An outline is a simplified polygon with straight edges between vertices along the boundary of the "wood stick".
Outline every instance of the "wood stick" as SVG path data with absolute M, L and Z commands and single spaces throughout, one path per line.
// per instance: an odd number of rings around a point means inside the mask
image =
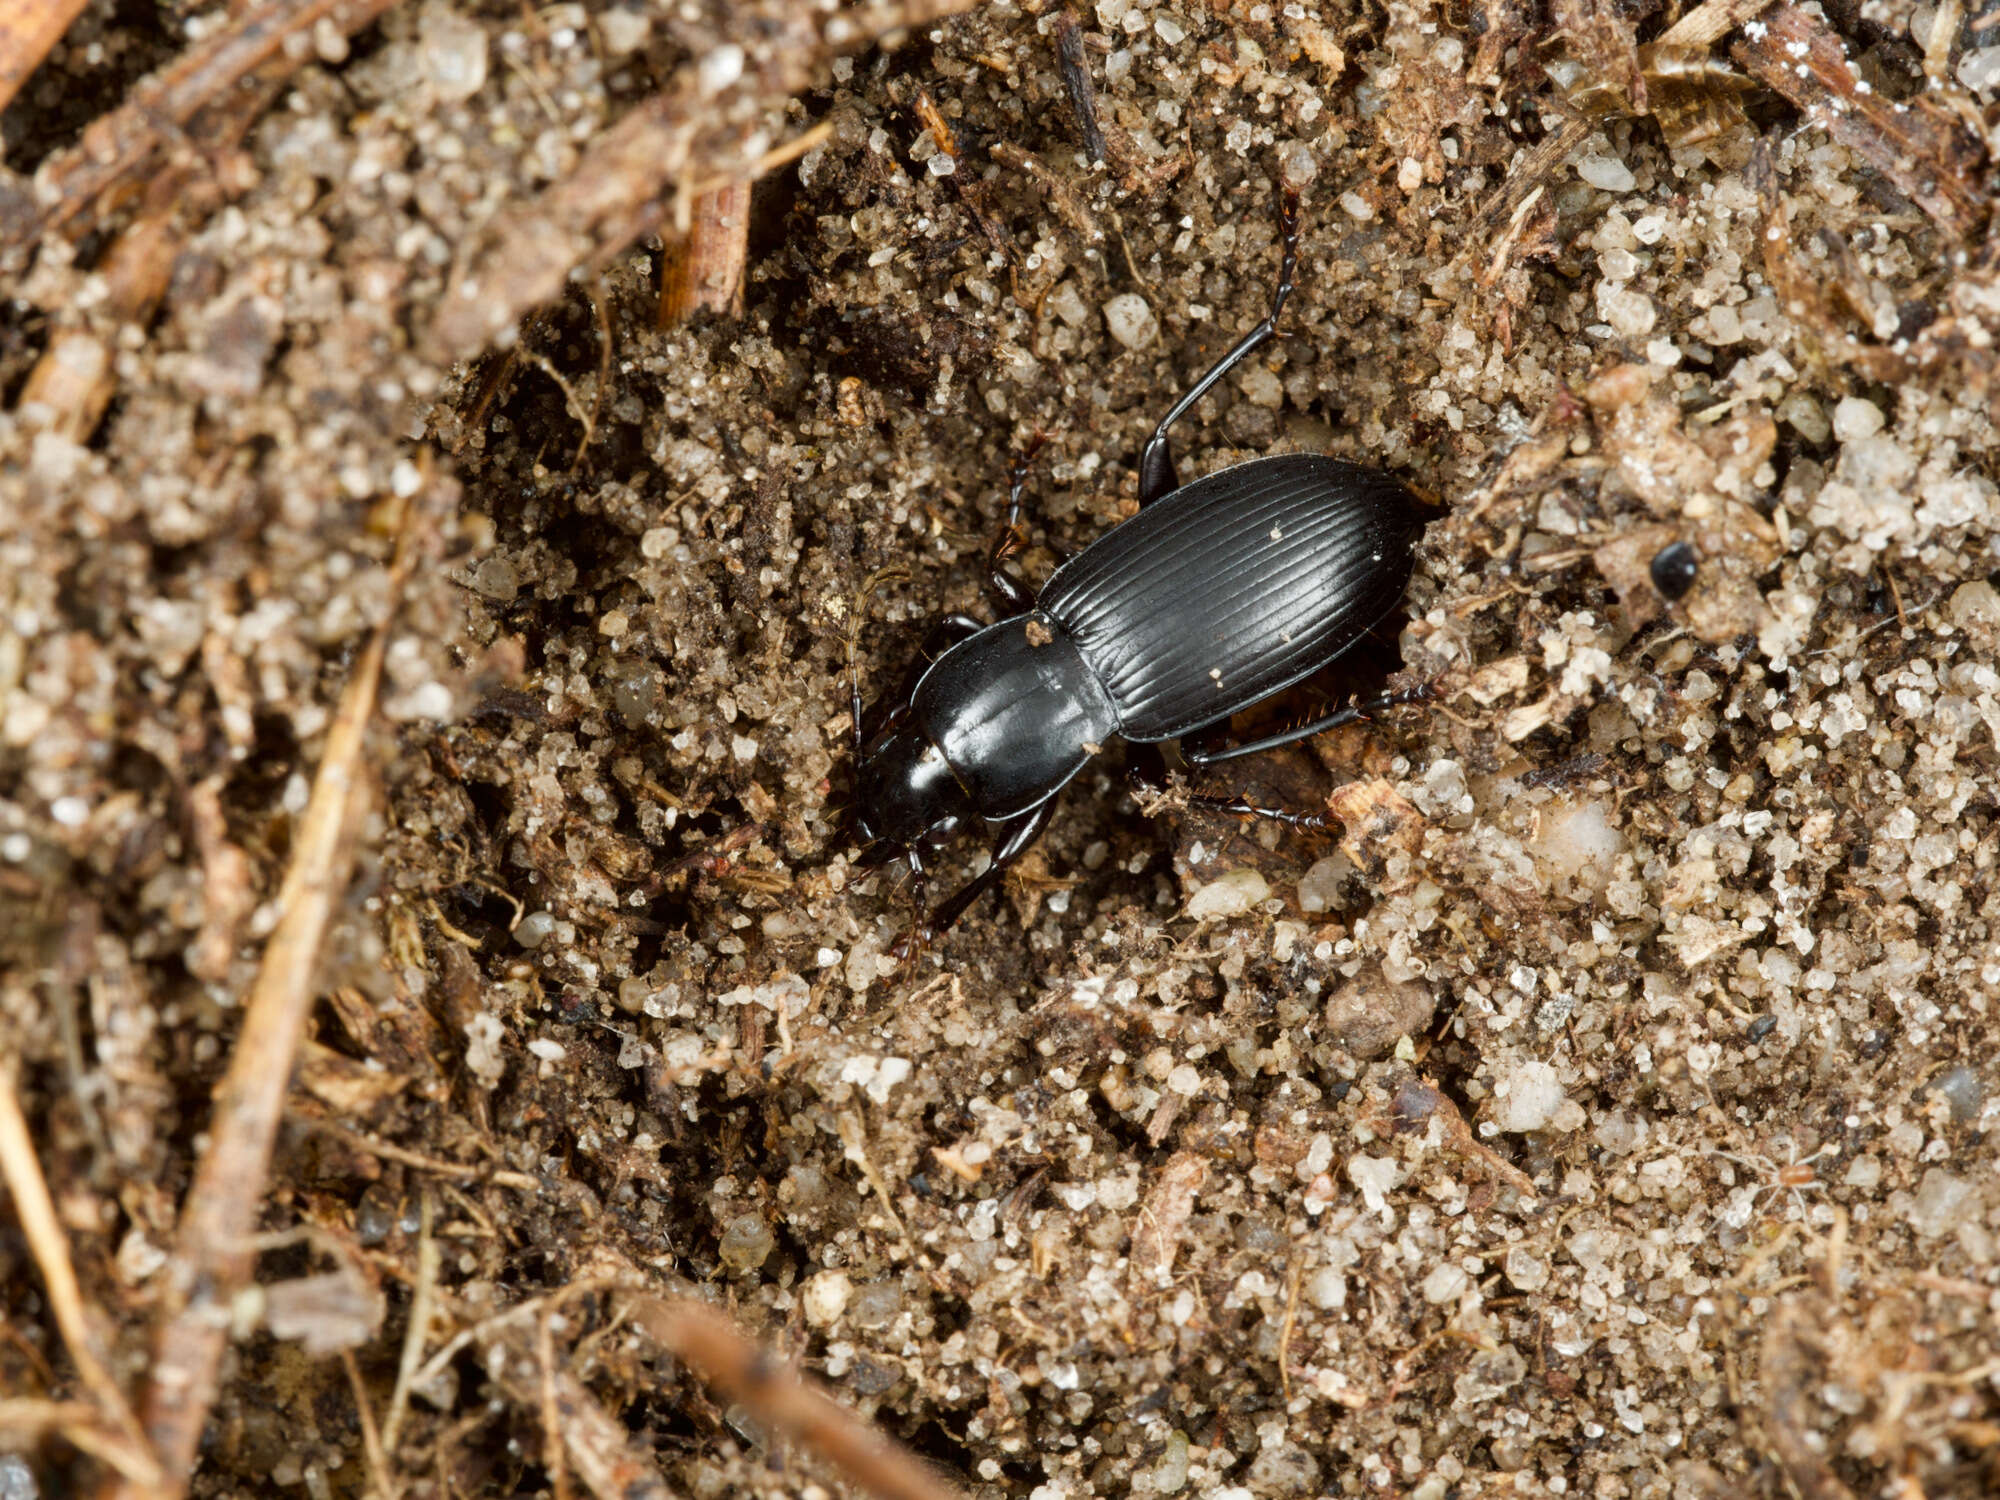
M 84 8 L 88 0 L 14 0 L 0 9 L 0 109 L 4 109 Z
M 221 1362 L 229 1338 L 229 1302 L 250 1278 L 254 1262 L 252 1238 L 300 1041 L 313 999 L 320 952 L 351 874 L 351 829 L 366 787 L 365 739 L 373 713 L 395 611 L 418 550 L 414 539 L 424 512 L 421 498 L 410 501 L 390 578 L 391 614 L 378 625 L 356 663 L 330 730 L 289 868 L 277 899 L 280 912 L 245 1004 L 243 1025 L 218 1094 L 209 1139 L 181 1214 L 176 1250 L 166 1273 L 145 1412 L 146 1426 L 164 1472 L 156 1487 L 116 1482 L 106 1493 L 121 1500 L 178 1500 L 186 1491 L 207 1417 L 218 1391 Z
M 313 55 L 309 48 L 294 58 L 286 40 L 326 19 L 345 36 L 360 30 L 392 6 L 397 0 L 266 0 L 240 14 L 218 32 L 186 50 L 172 65 L 137 84 L 126 102 L 91 122 L 76 145 L 50 158 L 37 173 L 38 194 L 18 202 L 0 202 L 0 251 L 22 249 L 86 211 L 104 191 L 139 173 L 198 111 L 236 87 L 251 73 L 270 63 L 288 73 Z
M 691 210 L 692 218 L 687 234 L 664 245 L 658 326 L 669 328 L 701 310 L 735 316 L 742 309 L 742 282 L 747 263 L 750 183 L 734 182 L 695 198 Z
M 124 1395 L 97 1352 L 64 1233 L 44 1177 L 16 1091 L 12 1067 L 0 1066 L 0 1181 L 4 1181 L 21 1228 L 42 1275 L 52 1314 L 82 1383 L 96 1403 L 98 1422 L 122 1434 L 120 1470 L 153 1479 L 155 1467 L 136 1419 Z
M 637 105 L 595 139 L 568 177 L 497 217 L 441 300 L 425 340 L 427 357 L 446 363 L 475 354 L 516 325 L 529 311 L 559 295 L 575 268 L 602 264 L 665 220 L 677 184 L 689 183 L 698 195 L 755 172 L 748 160 L 710 180 L 742 148 L 748 133 L 732 112 L 706 93 L 695 70 L 685 68 L 668 87 Z M 769 110 L 810 85 L 831 58 L 863 49 L 890 31 L 908 29 L 972 7 L 978 0 L 877 0 L 817 18 L 802 6 L 781 35 L 759 43 L 771 64 L 733 88 L 753 89 Z
M 784 1369 L 768 1352 L 741 1334 L 724 1314 L 691 1300 L 640 1296 L 630 1304 L 635 1323 L 724 1396 L 749 1408 L 761 1423 L 785 1433 L 835 1465 L 853 1483 L 880 1500 L 955 1500 L 958 1492 L 937 1473 L 812 1384 Z

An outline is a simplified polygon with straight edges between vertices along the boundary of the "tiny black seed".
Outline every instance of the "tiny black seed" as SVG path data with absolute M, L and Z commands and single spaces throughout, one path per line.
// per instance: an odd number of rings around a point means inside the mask
M 1699 569 L 1698 557 L 1691 545 L 1684 540 L 1669 544 L 1654 556 L 1650 569 L 1652 582 L 1658 591 L 1669 600 L 1677 600 L 1686 594 L 1695 582 Z

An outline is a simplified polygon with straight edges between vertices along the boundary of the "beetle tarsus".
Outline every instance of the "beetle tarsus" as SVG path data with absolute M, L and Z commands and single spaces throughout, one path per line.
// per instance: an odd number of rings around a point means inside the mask
M 1190 793 L 1188 800 L 1190 807 L 1242 817 L 1254 817 L 1279 822 L 1295 830 L 1306 831 L 1323 831 L 1331 826 L 1334 820 L 1328 812 L 1301 813 L 1279 808 L 1272 808 L 1253 803 L 1244 798 L 1216 794 Z

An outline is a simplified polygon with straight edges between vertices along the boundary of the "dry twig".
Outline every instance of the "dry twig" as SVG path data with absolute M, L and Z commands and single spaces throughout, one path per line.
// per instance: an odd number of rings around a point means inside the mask
M 276 901 L 280 911 L 244 1008 L 244 1022 L 217 1098 L 209 1139 L 182 1211 L 177 1248 L 166 1275 L 146 1409 L 147 1429 L 164 1471 L 159 1484 L 146 1491 L 150 1500 L 184 1495 L 217 1386 L 230 1329 L 226 1308 L 252 1272 L 254 1227 L 307 1013 L 318 992 L 314 983 L 320 952 L 350 875 L 350 830 L 366 784 L 365 745 L 393 620 L 393 608 L 418 557 L 417 535 L 428 515 L 419 499 L 407 512 L 390 578 L 391 615 L 378 625 L 356 664 L 331 727 L 286 878 Z M 110 1492 L 124 1500 L 138 1500 L 140 1489 L 123 1483 Z
M 1961 122 L 1927 97 L 1900 104 L 1870 90 L 1852 69 L 1841 36 L 1788 0 L 1763 11 L 1760 24 L 1732 46 L 1731 54 L 1739 66 L 1791 102 L 1836 141 L 1866 158 L 1901 192 L 1961 242 L 1973 239 L 1986 222 L 1991 204 L 1979 184 L 1984 180 L 1986 150 Z
M 1093 163 L 1108 160 L 1108 149 L 1105 135 L 1098 120 L 1093 91 L 1085 58 L 1081 30 L 1073 10 L 1066 5 L 1053 21 L 1059 69 L 1084 145 L 1087 158 Z
M 1209 1173 L 1206 1161 L 1194 1151 L 1182 1150 L 1166 1161 L 1147 1193 L 1132 1230 L 1129 1260 L 1130 1284 L 1135 1292 L 1155 1293 L 1167 1283 L 1199 1194 Z
M 633 1322 L 731 1400 L 750 1408 L 759 1421 L 790 1436 L 834 1464 L 853 1483 L 880 1500 L 951 1500 L 957 1491 L 917 1459 L 813 1385 L 783 1369 L 767 1351 L 741 1335 L 725 1315 L 698 1303 L 647 1296 L 634 1299 Z
M 424 1345 L 436 1304 L 440 1255 L 433 1229 L 433 1196 L 427 1191 L 420 1194 L 420 1221 L 416 1252 L 416 1272 L 411 1285 L 408 1318 L 389 1408 L 383 1424 L 382 1441 L 385 1453 L 394 1454 L 414 1378 L 423 1358 Z
M 1707 47 L 1768 7 L 1773 0 L 1706 0 L 1706 2 L 1689 11 L 1656 39 L 1659 44 L 1670 49 L 1685 50 Z
M 77 145 L 52 157 L 37 173 L 38 194 L 0 202 L 0 251 L 23 249 L 83 213 L 107 190 L 140 174 L 160 150 L 179 139 L 180 131 L 204 106 L 221 101 L 250 74 L 269 65 L 286 75 L 314 53 L 286 48 L 287 39 L 327 22 L 343 36 L 358 32 L 392 6 L 396 0 L 270 0 L 238 13 L 229 24 L 187 50 L 175 63 L 136 86 L 127 101 L 88 125 Z
M 84 8 L 86 0 L 12 0 L 0 12 L 0 109 L 4 109 Z
M 705 94 L 695 70 L 684 70 L 667 89 L 636 106 L 600 136 L 568 176 L 528 202 L 498 216 L 465 274 L 453 278 L 431 324 L 427 341 L 432 357 L 449 362 L 473 354 L 518 322 L 529 310 L 558 296 L 574 268 L 600 265 L 663 222 L 681 183 L 698 195 L 736 177 L 754 177 L 759 164 L 747 162 L 709 182 L 707 174 L 739 157 L 750 134 L 739 113 L 745 93 L 760 114 L 808 86 L 830 58 L 861 49 L 889 32 L 913 27 L 968 8 L 975 0 L 875 0 L 825 17 L 799 9 L 781 35 L 756 38 L 751 46 L 768 63 L 736 88 L 738 109 Z
M 544 1350 L 538 1329 L 546 1330 L 545 1320 L 524 1328 L 518 1321 L 500 1330 L 486 1350 L 488 1374 L 521 1409 L 552 1414 L 559 1424 L 559 1445 L 563 1460 L 599 1500 L 677 1500 L 653 1461 L 614 1415 L 570 1372 L 555 1365 L 552 1352 Z M 544 1455 L 544 1462 L 552 1468 L 559 1461 L 554 1451 Z
M 0 1170 L 24 1236 L 41 1272 L 52 1313 L 81 1380 L 95 1401 L 95 1411 L 83 1406 L 74 1409 L 88 1414 L 80 1425 L 105 1430 L 103 1455 L 127 1475 L 147 1483 L 156 1477 L 155 1465 L 125 1396 L 98 1355 L 86 1315 L 82 1293 L 68 1254 L 67 1240 L 44 1178 L 16 1092 L 12 1068 L 0 1065 Z
M 661 288 L 658 306 L 658 326 L 668 328 L 703 310 L 729 315 L 741 313 L 742 281 L 747 262 L 750 183 L 732 182 L 694 199 L 687 235 L 669 240 L 663 247 Z

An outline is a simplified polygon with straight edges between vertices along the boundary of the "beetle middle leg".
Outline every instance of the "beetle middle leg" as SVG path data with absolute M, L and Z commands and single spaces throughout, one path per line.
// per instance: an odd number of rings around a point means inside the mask
M 1274 335 L 1276 323 L 1293 288 L 1300 234 L 1300 199 L 1296 190 L 1287 185 L 1280 185 L 1281 262 L 1279 276 L 1268 315 L 1228 351 L 1181 397 L 1159 422 L 1142 450 L 1140 461 L 1139 505 L 1143 508 L 1180 487 L 1170 447 L 1169 431 L 1221 378 Z
M 1047 434 L 1038 430 L 1025 448 L 1015 452 L 1011 466 L 1008 504 L 1005 519 L 995 535 L 988 554 L 989 586 L 1002 610 L 1011 615 L 1025 612 L 1033 606 L 1034 594 L 1003 570 L 1001 564 L 1025 544 L 1021 527 L 1024 493 L 1033 461 L 1047 440 Z

